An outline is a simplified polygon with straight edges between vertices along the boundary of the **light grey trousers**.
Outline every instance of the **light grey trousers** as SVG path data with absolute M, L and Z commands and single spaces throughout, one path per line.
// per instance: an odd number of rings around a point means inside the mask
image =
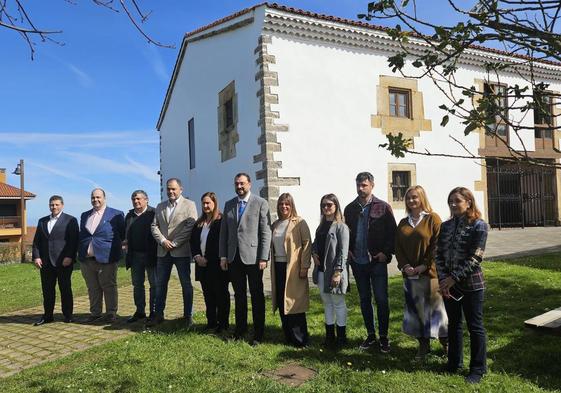
M 105 298 L 106 314 L 116 315 L 118 306 L 117 273 L 118 263 L 99 263 L 93 258 L 87 258 L 80 263 L 80 267 L 82 275 L 87 285 L 90 305 L 90 313 L 94 316 L 98 316 L 102 314 L 102 306 L 103 298 Z

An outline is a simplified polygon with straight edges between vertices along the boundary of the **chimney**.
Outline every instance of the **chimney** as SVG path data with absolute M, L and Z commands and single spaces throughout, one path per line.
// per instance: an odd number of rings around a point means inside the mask
M 6 169 L 4 168 L 0 168 L 0 183 L 6 183 Z

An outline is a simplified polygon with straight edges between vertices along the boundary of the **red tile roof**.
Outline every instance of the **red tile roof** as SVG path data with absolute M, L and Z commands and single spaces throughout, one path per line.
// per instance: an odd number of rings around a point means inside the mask
M 0 183 L 0 198 L 20 198 L 20 192 L 21 194 L 20 188 L 15 187 L 5 183 Z M 25 199 L 28 199 L 35 198 L 36 195 L 30 192 L 26 191 L 24 191 Z
M 242 10 L 204 26 L 185 34 L 185 38 L 192 36 L 252 11 L 262 6 L 282 11 L 326 21 L 333 22 L 380 31 L 388 32 L 391 28 L 354 20 L 308 11 L 301 9 L 282 5 L 275 3 L 264 2 Z M 528 60 L 533 59 L 529 56 L 515 53 L 510 53 L 506 51 L 479 45 L 470 45 L 470 48 L 501 55 Z M 561 66 L 560 62 L 544 59 L 534 59 L 535 61 L 556 66 Z

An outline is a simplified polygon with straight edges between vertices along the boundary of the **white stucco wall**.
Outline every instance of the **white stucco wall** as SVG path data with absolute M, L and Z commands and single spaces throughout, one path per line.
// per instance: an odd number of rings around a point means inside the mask
M 275 56 L 275 64 L 269 64 L 270 70 L 278 73 L 279 86 L 271 88 L 273 94 L 278 94 L 279 104 L 271 106 L 281 114 L 276 123 L 289 125 L 289 132 L 276 133 L 283 150 L 274 154 L 275 160 L 282 162 L 279 177 L 300 177 L 300 186 L 281 187 L 281 192 L 291 192 L 295 198 L 300 215 L 306 218 L 313 230 L 319 221 L 319 200 L 322 195 L 332 192 L 338 196 L 343 207 L 356 197 L 354 177 L 361 171 L 371 171 L 375 178 L 375 195 L 388 201 L 388 163 L 416 164 L 417 183 L 424 186 L 434 209 L 445 219 L 449 214 L 445 197 L 453 187 L 464 186 L 474 190 L 474 181 L 482 180 L 479 160 L 422 157 L 410 155 L 399 160 L 377 145 L 387 141 L 380 129 L 371 128 L 371 115 L 377 114 L 377 87 L 380 75 L 396 76 L 387 65 L 388 53 L 354 49 L 296 39 L 292 36 L 273 35 L 271 44 L 267 45 L 268 53 Z M 258 126 L 259 112 L 259 98 L 255 95 L 261 85 L 254 79 L 257 71 L 255 49 L 262 30 L 266 7 L 259 7 L 254 11 L 212 28 L 205 33 L 228 26 L 251 16 L 255 18 L 252 24 L 218 35 L 189 43 L 175 85 L 167 111 L 161 125 L 161 170 L 163 179 L 179 176 L 185 183 L 185 194 L 199 203 L 200 195 L 207 190 L 216 192 L 222 204 L 233 195 L 233 175 L 239 172 L 249 172 L 253 177 L 262 165 L 253 163 L 253 156 L 261 152 L 257 140 L 261 132 Z M 432 120 L 432 131 L 421 131 L 420 137 L 415 138 L 415 149 L 461 154 L 466 152 L 447 135 L 455 135 L 472 151 L 477 153 L 479 138 L 477 132 L 463 138 L 464 125 L 452 117 L 445 129 L 439 126 L 443 111 L 437 107 L 447 101 L 429 78 L 418 80 L 418 88 L 424 95 L 424 118 Z M 235 79 L 238 98 L 238 119 L 237 130 L 240 136 L 236 158 L 221 163 L 218 141 L 217 109 L 219 92 Z M 189 170 L 187 122 L 193 116 L 195 120 L 196 169 Z M 458 74 L 459 84 L 473 85 L 476 79 L 485 79 L 486 75 L 476 67 L 465 67 Z M 500 81 L 509 85 L 524 84 L 521 78 L 506 74 Z M 528 150 L 534 147 L 533 132 L 529 131 L 525 143 Z M 483 192 L 475 192 L 478 204 L 484 210 Z M 258 192 L 264 182 L 253 179 L 253 192 Z M 561 84 L 550 81 L 550 90 L 561 91 Z M 404 208 L 395 211 L 397 221 L 404 215 Z M 533 118 L 528 115 L 525 121 L 531 126 Z M 520 115 L 511 111 L 511 117 Z
M 200 196 L 207 191 L 215 191 L 222 207 L 225 201 L 234 196 L 233 181 L 234 175 L 239 172 L 255 173 L 262 164 L 253 164 L 253 156 L 260 153 L 260 146 L 256 143 L 261 131 L 257 123 L 259 116 L 259 100 L 256 94 L 260 86 L 255 80 L 256 67 L 254 50 L 257 46 L 263 19 L 263 7 L 217 27 L 222 28 L 254 15 L 254 23 L 225 33 L 189 43 L 173 91 L 169 105 L 160 129 L 161 137 L 161 168 L 162 178 L 179 177 L 184 183 L 184 195 L 194 200 L 200 209 Z M 237 153 L 235 158 L 222 162 L 218 144 L 218 121 L 217 112 L 219 92 L 227 86 L 234 79 L 238 102 L 238 117 L 237 130 L 240 136 L 236 147 Z M 189 170 L 188 130 L 187 123 L 193 116 L 195 124 L 195 150 L 196 166 L 193 170 Z M 253 181 L 253 188 L 257 191 L 262 185 L 262 181 Z M 167 199 L 164 189 L 162 198 Z
M 279 104 L 271 108 L 280 112 L 279 123 L 289 125 L 289 132 L 277 134 L 283 150 L 275 155 L 275 160 L 283 161 L 279 176 L 300 177 L 300 186 L 283 187 L 280 192 L 290 192 L 294 197 L 300 215 L 307 219 L 313 229 L 319 221 L 319 202 L 322 195 L 332 192 L 337 194 L 343 207 L 356 197 L 354 178 L 359 171 L 370 171 L 375 177 L 375 196 L 388 201 L 388 163 L 416 164 L 417 183 L 425 188 L 433 208 L 445 219 L 449 216 L 446 198 L 450 190 L 457 186 L 464 186 L 474 191 L 474 182 L 481 179 L 481 168 L 478 160 L 426 157 L 409 155 L 399 160 L 377 145 L 387 141 L 380 129 L 371 128 L 371 116 L 377 113 L 377 88 L 380 75 L 396 76 L 387 65 L 388 54 L 295 39 L 291 36 L 274 36 L 268 50 L 276 59 L 276 64 L 269 67 L 278 73 L 279 86 L 272 90 L 279 95 Z M 464 149 L 450 138 L 450 133 L 462 141 L 468 149 L 476 154 L 479 146 L 479 133 L 463 137 L 464 126 L 453 117 L 445 128 L 439 125 L 444 112 L 437 107 L 447 101 L 429 78 L 418 80 L 418 88 L 423 94 L 425 119 L 432 119 L 432 131 L 422 133 L 415 140 L 415 150 L 448 153 L 465 155 Z M 474 85 L 475 79 L 484 79 L 485 75 L 477 69 L 465 67 L 458 74 L 459 84 Z M 500 82 L 523 85 L 523 80 L 507 74 Z M 484 211 L 484 192 L 474 192 L 480 209 Z M 526 148 L 534 149 L 533 130 L 525 138 Z M 405 215 L 404 209 L 394 211 L 397 221 Z M 527 115 L 526 124 L 533 125 L 533 118 Z M 511 111 L 511 117 L 520 115 Z

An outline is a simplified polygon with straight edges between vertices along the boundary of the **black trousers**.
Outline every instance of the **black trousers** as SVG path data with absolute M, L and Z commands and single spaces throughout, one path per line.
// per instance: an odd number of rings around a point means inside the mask
M 73 266 L 63 267 L 64 266 L 56 267 L 52 266 L 49 261 L 44 261 L 40 271 L 43 297 L 44 315 L 44 319 L 52 319 L 54 310 L 56 296 L 55 291 L 55 287 L 58 280 L 58 283 L 61 296 L 62 312 L 66 318 L 71 318 L 73 314 L 73 297 L 71 285 L 71 277 L 73 269 Z
M 200 277 L 200 281 L 206 308 L 207 323 L 209 327 L 218 327 L 226 330 L 229 326 L 230 300 L 230 295 L 228 287 L 229 283 L 227 272 L 221 271 L 219 267 L 212 267 L 208 266 L 205 268 L 201 268 Z
M 286 284 L 286 279 L 287 263 L 282 263 L 278 262 L 274 264 L 275 274 L 276 300 L 281 320 L 282 327 L 287 343 L 299 347 L 308 345 L 309 336 L 307 326 L 307 322 L 305 313 L 285 314 L 284 309 L 284 296 Z
M 254 339 L 260 341 L 263 339 L 265 322 L 265 302 L 263 288 L 263 271 L 259 269 L 259 264 L 245 265 L 240 259 L 237 254 L 233 262 L 229 265 L 230 279 L 234 289 L 235 305 L 236 335 L 244 335 L 247 331 L 247 289 L 248 283 L 251 298 L 253 322 L 254 328 Z

